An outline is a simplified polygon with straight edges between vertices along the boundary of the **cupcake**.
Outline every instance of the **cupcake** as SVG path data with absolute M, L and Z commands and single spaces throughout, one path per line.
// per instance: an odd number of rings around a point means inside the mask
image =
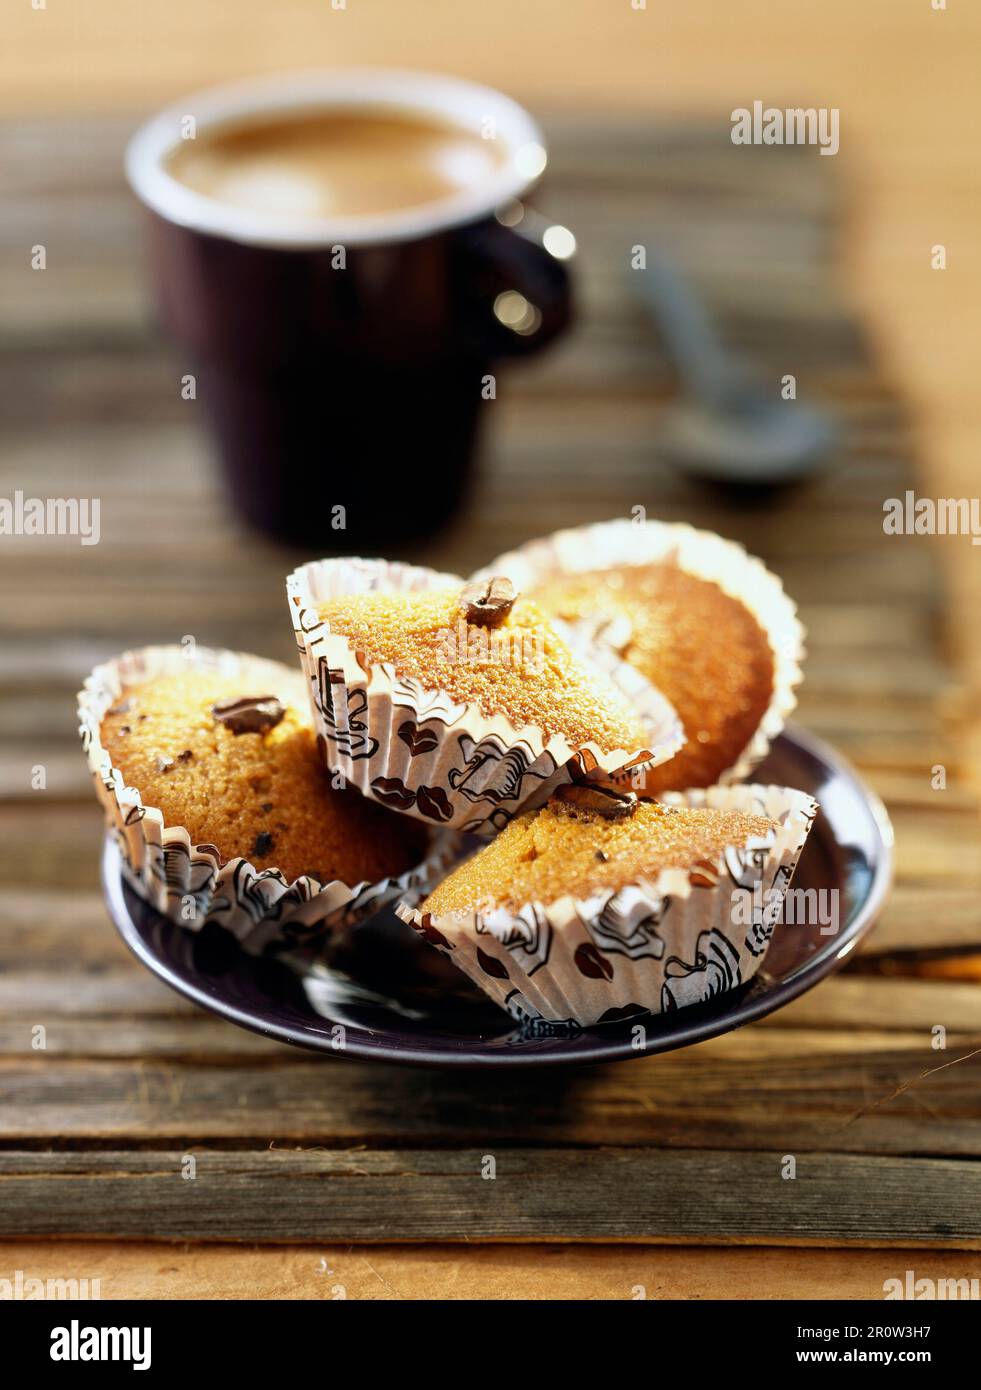
M 395 897 L 421 890 L 432 872 L 450 861 L 449 836 L 432 845 L 424 827 L 367 800 L 328 773 L 318 752 L 302 675 L 275 662 L 240 654 L 164 647 L 128 653 L 93 672 L 79 696 L 82 738 L 108 820 L 120 841 L 127 876 L 139 894 L 165 915 L 194 929 L 214 921 L 231 930 L 252 951 L 275 941 L 306 942 L 331 926 L 353 924 Z
M 800 853 L 818 807 L 802 792 L 765 786 L 718 787 L 671 795 L 670 804 L 644 798 L 611 783 L 563 786 L 545 806 L 516 817 L 499 836 L 450 873 L 418 907 L 401 903 L 396 912 L 514 1017 L 592 1026 L 644 1013 L 669 1012 L 734 989 L 751 979 L 762 963 Z
M 676 713 L 659 692 L 604 644 L 593 654 L 575 651 L 535 603 L 518 595 L 504 574 L 472 586 L 436 572 L 378 561 L 338 560 L 306 565 L 288 579 L 291 612 L 325 761 L 367 796 L 421 819 L 484 835 L 494 834 L 520 810 L 541 803 L 563 782 L 662 762 L 679 748 L 683 735 Z
M 795 704 L 794 688 L 800 679 L 803 633 L 793 605 L 776 577 L 738 545 L 689 526 L 650 522 L 615 521 L 556 534 L 494 561 L 485 573 L 505 569 L 552 618 L 563 620 L 589 641 L 605 643 L 663 693 L 679 714 L 687 739 L 675 758 L 645 772 L 643 789 L 650 792 L 713 785 L 742 779 L 761 760 Z

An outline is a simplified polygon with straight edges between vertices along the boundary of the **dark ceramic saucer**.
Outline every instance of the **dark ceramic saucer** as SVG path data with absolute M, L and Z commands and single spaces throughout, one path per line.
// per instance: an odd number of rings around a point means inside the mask
M 762 969 L 752 982 L 717 999 L 670 1014 L 583 1030 L 574 1036 L 526 1036 L 443 958 L 387 911 L 354 931 L 338 934 L 321 960 L 254 958 L 243 953 L 228 933 L 216 927 L 194 934 L 172 924 L 144 904 L 121 879 L 118 849 L 107 840 L 102 867 L 109 912 L 121 935 L 139 959 L 178 992 L 229 1021 L 278 1040 L 329 1053 L 432 1066 L 505 1066 L 603 1062 L 672 1050 L 730 1030 L 779 1008 L 834 970 L 873 923 L 888 890 L 892 867 L 892 830 L 884 809 L 847 764 L 826 745 L 798 729 L 788 729 L 776 742 L 753 780 L 791 786 L 813 794 L 822 807 L 794 877 L 794 887 L 839 890 L 839 932 L 822 936 L 819 924 L 778 926 Z M 644 1046 L 636 1046 L 635 1024 L 643 1023 Z

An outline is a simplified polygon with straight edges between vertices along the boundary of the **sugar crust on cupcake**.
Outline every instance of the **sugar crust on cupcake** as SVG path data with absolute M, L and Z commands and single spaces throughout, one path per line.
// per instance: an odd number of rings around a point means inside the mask
M 657 562 L 558 575 L 538 585 L 532 595 L 545 612 L 568 621 L 604 620 L 603 638 L 612 642 L 621 657 L 654 684 L 677 709 L 687 735 L 687 743 L 673 759 L 647 772 L 644 785 L 648 791 L 712 785 L 736 762 L 753 737 L 767 711 L 774 689 L 774 656 L 766 633 L 746 606 L 712 582 L 689 573 L 671 562 Z
M 567 895 L 584 899 L 599 891 L 616 891 L 641 879 L 654 879 L 664 868 L 688 868 L 704 860 L 715 859 L 729 847 L 743 845 L 751 837 L 766 836 L 776 825 L 766 817 L 737 810 L 676 808 L 640 800 L 629 814 L 615 820 L 553 800 L 538 810 L 518 816 L 495 839 L 448 875 L 421 904 L 419 912 L 434 915 L 486 912 L 500 907 L 516 912 L 529 903 L 550 904 Z
M 542 609 L 529 599 L 518 599 L 502 622 L 492 630 L 466 621 L 461 614 L 459 589 L 441 589 L 424 592 L 351 593 L 318 604 L 318 615 L 354 648 L 362 665 L 391 664 L 398 676 L 417 680 L 424 688 L 442 691 L 455 701 L 473 703 L 486 715 L 504 714 L 515 727 L 534 725 L 548 738 L 560 736 L 573 745 L 595 742 L 604 752 L 644 746 L 649 736 L 641 719 L 605 673 L 588 665 L 573 653 L 552 626 Z
M 334 788 L 317 750 L 303 676 L 276 663 L 242 658 L 236 673 L 191 668 L 124 687 L 101 721 L 101 740 L 115 769 L 140 793 L 144 805 L 159 809 L 167 825 L 185 827 L 193 844 L 215 845 L 224 861 L 241 855 L 259 871 L 276 867 L 289 881 L 307 873 L 322 883 L 337 881 L 351 885 L 399 876 L 421 860 L 427 846 L 425 829 L 345 788 Z

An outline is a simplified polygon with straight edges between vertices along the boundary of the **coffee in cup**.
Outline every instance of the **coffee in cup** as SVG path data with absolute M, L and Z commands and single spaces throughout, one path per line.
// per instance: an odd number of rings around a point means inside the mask
M 165 162 L 167 171 L 187 187 L 203 196 L 253 212 L 257 218 L 293 217 L 298 220 L 371 216 L 433 205 L 482 184 L 499 169 L 505 157 L 497 141 L 480 137 L 457 125 L 411 112 L 340 110 L 298 112 L 204 132 L 176 147 Z
M 255 527 L 322 553 L 398 547 L 434 530 L 456 510 L 467 485 L 482 422 L 495 395 L 496 360 L 537 351 L 562 331 L 569 319 L 568 233 L 557 240 L 523 201 L 545 167 L 545 153 L 539 128 L 519 105 L 491 89 L 445 77 L 375 70 L 334 72 L 252 82 L 190 98 L 153 119 L 135 135 L 126 153 L 129 182 L 150 211 L 150 247 L 164 319 L 182 349 L 180 373 L 194 372 L 197 402 L 210 414 L 233 503 Z

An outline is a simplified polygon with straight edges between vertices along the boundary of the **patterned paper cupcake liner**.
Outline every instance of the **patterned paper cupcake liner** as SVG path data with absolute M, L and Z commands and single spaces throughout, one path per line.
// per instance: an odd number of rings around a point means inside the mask
M 144 804 L 138 789 L 128 786 L 100 741 L 101 721 L 127 686 L 159 676 L 195 668 L 235 676 L 242 661 L 248 660 L 251 676 L 268 663 L 271 689 L 281 668 L 275 663 L 229 651 L 195 648 L 192 655 L 179 647 L 150 647 L 127 652 L 93 670 L 78 695 L 79 732 L 110 832 L 120 847 L 124 875 L 137 894 L 164 916 L 193 931 L 213 922 L 231 932 L 248 952 L 257 954 L 274 945 L 310 945 L 337 927 L 356 925 L 396 899 L 418 901 L 459 853 L 458 836 L 434 832 L 424 861 L 398 877 L 349 885 L 337 880 L 324 883 L 307 874 L 290 881 L 277 868 L 258 871 L 241 855 L 226 860 L 216 845 L 194 845 L 185 827 L 165 824 L 161 811 Z
M 695 577 L 715 583 L 723 592 L 743 603 L 767 635 L 774 662 L 773 693 L 759 726 L 735 762 L 717 778 L 724 785 L 744 779 L 762 760 L 796 705 L 796 688 L 802 677 L 805 633 L 794 604 L 775 575 L 737 543 L 686 524 L 651 521 L 639 523 L 624 518 L 557 532 L 500 556 L 472 577 L 506 574 L 518 588 L 526 592 L 559 575 L 653 563 L 671 563 Z M 618 620 L 598 618 L 595 623 L 576 624 L 581 641 L 612 644 L 616 655 L 630 634 L 618 632 Z
M 412 904 L 399 904 L 397 913 L 518 1021 L 550 1020 L 554 1032 L 616 1021 L 636 1015 L 664 1013 L 705 1001 L 748 982 L 760 968 L 782 910 L 784 898 L 818 808 L 811 796 L 773 785 L 698 789 L 661 797 L 667 804 L 739 810 L 771 818 L 778 828 L 685 869 L 663 869 L 654 880 L 640 880 L 616 891 L 604 890 L 584 900 L 568 896 L 546 905 L 533 901 L 515 912 L 502 908 L 483 913 L 429 914 Z
M 313 716 L 326 763 L 365 794 L 388 806 L 427 821 L 482 836 L 494 835 L 517 813 L 542 803 L 559 786 L 574 779 L 664 762 L 680 748 L 685 735 L 674 708 L 638 673 L 606 646 L 578 652 L 584 659 L 592 655 L 639 715 L 649 733 L 646 748 L 605 751 L 592 742 L 575 747 L 559 736 L 547 738 L 541 729 L 530 725 L 518 729 L 503 714 L 488 715 L 473 702 L 455 702 L 444 692 L 427 690 L 418 680 L 399 676 L 391 663 L 367 665 L 343 635 L 332 634 L 316 606 L 338 595 L 381 591 L 406 592 L 463 586 L 461 578 L 424 568 L 378 560 L 328 559 L 305 565 L 287 578 L 288 597 L 301 663 L 309 683 Z

